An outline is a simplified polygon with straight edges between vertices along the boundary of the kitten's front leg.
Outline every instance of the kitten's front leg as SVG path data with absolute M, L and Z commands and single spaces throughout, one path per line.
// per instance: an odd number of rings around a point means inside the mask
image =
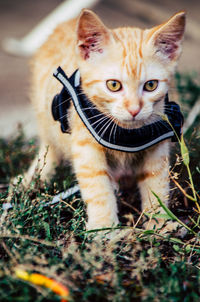
M 142 209 L 147 213 L 152 214 L 160 212 L 161 213 L 165 213 L 164 209 L 160 206 L 156 197 L 152 193 L 152 192 L 156 193 L 162 201 L 168 206 L 169 200 L 169 172 L 168 174 L 169 166 L 169 142 L 165 141 L 157 146 L 154 150 L 149 150 L 145 158 L 144 163 L 141 170 L 138 176 L 138 184 L 140 191 L 142 203 Z M 149 229 L 153 229 L 154 227 L 159 228 L 165 223 L 164 219 L 157 219 L 157 223 L 154 219 L 150 219 L 150 221 L 146 223 L 145 227 Z M 177 228 L 177 223 L 169 222 L 166 227 L 162 230 L 163 232 L 170 231 Z
M 96 229 L 106 227 L 110 227 L 114 225 L 118 224 L 117 209 L 116 197 L 115 196 L 108 173 L 107 165 L 105 155 L 102 147 L 91 138 L 89 134 L 82 130 L 83 131 L 79 131 L 79 135 L 72 134 L 72 151 L 73 163 L 77 179 L 80 186 L 81 192 L 83 199 L 87 206 L 88 221 L 87 225 L 87 229 Z

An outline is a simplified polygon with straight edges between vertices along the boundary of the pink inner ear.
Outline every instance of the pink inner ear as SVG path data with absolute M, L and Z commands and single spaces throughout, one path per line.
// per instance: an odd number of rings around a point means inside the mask
M 171 34 L 166 34 L 162 33 L 156 40 L 156 42 L 155 44 L 158 49 L 157 52 L 161 51 L 161 52 L 169 57 L 169 59 L 174 59 L 174 58 L 176 55 L 179 45 L 179 43 L 178 42 L 180 38 L 180 34 L 178 33 L 174 33 L 170 35 Z
M 96 32 L 89 36 L 84 37 L 84 42 L 79 46 L 82 55 L 85 60 L 90 58 L 91 51 L 92 52 L 104 53 L 103 52 L 103 48 L 101 46 L 102 37 L 100 33 Z
M 164 40 L 166 41 L 162 41 L 158 43 L 158 49 L 159 47 L 158 51 L 160 51 L 166 55 L 171 59 L 173 59 L 175 57 L 177 49 L 178 49 L 178 46 L 176 42 L 169 40 Z

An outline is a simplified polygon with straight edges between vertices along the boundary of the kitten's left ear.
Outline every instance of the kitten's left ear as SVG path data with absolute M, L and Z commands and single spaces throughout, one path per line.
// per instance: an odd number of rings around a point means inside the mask
M 158 26 L 154 28 L 150 31 L 151 38 L 151 42 L 152 40 L 157 54 L 161 55 L 171 60 L 177 60 L 181 52 L 181 44 L 183 37 L 185 26 L 185 18 L 186 14 L 183 11 L 176 14 L 172 17 L 165 23 Z
M 93 54 L 99 54 L 103 53 L 105 48 L 109 41 L 111 37 L 110 31 L 109 31 L 96 14 L 89 10 L 85 9 L 84 9 L 81 14 L 78 21 L 77 30 L 77 43 L 80 55 L 85 60 L 89 59 L 92 55 Z

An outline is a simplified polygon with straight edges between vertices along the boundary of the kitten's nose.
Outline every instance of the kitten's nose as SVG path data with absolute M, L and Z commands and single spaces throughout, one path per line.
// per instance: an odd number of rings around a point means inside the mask
M 131 117 L 134 117 L 138 115 L 141 109 L 141 107 L 140 106 L 136 106 L 134 107 L 128 108 L 128 112 L 133 116 Z

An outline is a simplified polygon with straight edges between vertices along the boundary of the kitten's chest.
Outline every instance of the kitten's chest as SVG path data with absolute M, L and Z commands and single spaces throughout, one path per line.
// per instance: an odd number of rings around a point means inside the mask
M 132 186 L 134 182 L 140 168 L 140 166 L 144 160 L 144 152 L 131 154 L 127 153 L 119 152 L 109 152 L 106 154 L 108 167 L 108 172 L 112 181 L 116 184 L 120 184 L 126 187 Z

